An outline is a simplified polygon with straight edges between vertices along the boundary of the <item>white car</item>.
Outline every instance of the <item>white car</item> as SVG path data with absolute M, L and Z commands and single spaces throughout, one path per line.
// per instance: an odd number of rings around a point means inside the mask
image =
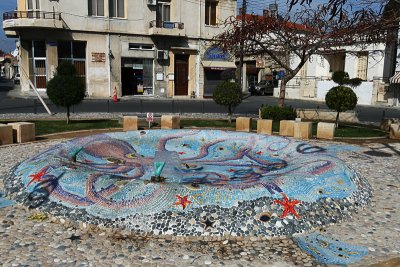
M 14 84 L 20 84 L 20 75 L 21 74 L 17 73 L 14 78 Z

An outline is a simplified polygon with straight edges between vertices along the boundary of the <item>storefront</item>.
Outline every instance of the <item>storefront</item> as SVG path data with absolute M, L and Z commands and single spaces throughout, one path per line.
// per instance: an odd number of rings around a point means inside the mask
M 210 47 L 204 52 L 202 63 L 204 71 L 204 91 L 203 95 L 206 99 L 212 97 L 214 91 L 218 84 L 226 80 L 231 80 L 235 78 L 235 73 L 236 67 L 235 63 L 231 60 L 231 56 L 227 53 L 217 47 Z
M 122 96 L 131 95 L 153 95 L 153 59 L 143 58 L 122 58 L 121 61 L 122 64 L 121 69 Z

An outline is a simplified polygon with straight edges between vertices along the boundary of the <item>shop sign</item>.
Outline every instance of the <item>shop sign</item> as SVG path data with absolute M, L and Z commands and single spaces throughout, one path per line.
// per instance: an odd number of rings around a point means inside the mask
M 203 60 L 216 61 L 230 61 L 230 55 L 226 52 L 221 49 L 222 48 L 216 47 L 209 47 L 205 52 L 203 56 Z
M 264 68 L 265 64 L 264 65 L 264 60 L 260 58 L 256 59 L 256 68 Z
M 92 62 L 105 62 L 106 56 L 105 58 L 105 53 L 98 53 L 92 52 Z

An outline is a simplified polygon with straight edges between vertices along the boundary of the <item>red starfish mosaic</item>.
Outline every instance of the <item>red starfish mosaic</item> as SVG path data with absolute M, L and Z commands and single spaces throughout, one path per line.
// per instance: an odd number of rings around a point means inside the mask
M 261 155 L 262 153 L 262 151 L 258 151 L 257 153 L 256 151 L 256 154 Z
M 179 200 L 173 204 L 176 205 L 182 205 L 182 208 L 185 209 L 188 204 L 192 203 L 192 202 L 188 200 L 188 195 L 181 197 L 183 196 L 176 195 L 177 199 Z
M 181 155 L 186 154 L 185 152 L 179 152 L 177 153 Z
M 28 187 L 34 182 L 38 182 L 42 181 L 42 177 L 47 173 L 46 170 L 47 172 L 46 167 L 42 169 L 38 172 L 34 174 L 29 175 L 29 177 L 32 177 L 31 181 L 28 183 L 26 187 Z
M 294 208 L 295 206 L 296 205 L 300 203 L 300 201 L 298 200 L 289 201 L 288 197 L 284 193 L 280 193 L 283 195 L 284 199 L 283 201 L 279 200 L 274 200 L 274 203 L 280 204 L 283 206 L 284 210 L 281 216 L 281 218 L 285 218 L 288 214 L 292 213 L 298 220 L 300 217 Z

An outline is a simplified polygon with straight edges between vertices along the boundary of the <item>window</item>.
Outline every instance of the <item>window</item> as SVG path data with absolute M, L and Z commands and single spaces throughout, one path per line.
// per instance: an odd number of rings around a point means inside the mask
M 357 70 L 357 77 L 363 80 L 367 80 L 367 75 L 368 57 L 368 53 L 366 52 L 360 52 L 362 53 L 358 53 Z
M 208 25 L 217 25 L 216 18 L 216 13 L 218 2 L 216 1 L 210 0 L 206 0 L 205 3 L 205 24 Z
M 129 50 L 153 50 L 154 48 L 154 46 L 150 44 L 143 44 L 133 43 L 129 43 Z
M 125 16 L 125 12 L 124 1 L 126 0 L 109 0 L 109 17 L 113 17 L 124 18 Z
M 62 61 L 70 61 L 75 67 L 77 76 L 80 77 L 83 83 L 86 84 L 86 42 L 80 41 L 59 41 L 57 51 L 58 49 L 58 55 L 59 63 Z
M 161 22 L 166 21 L 170 21 L 170 2 L 166 1 L 158 1 L 157 5 L 157 9 L 156 16 L 157 26 L 160 27 L 159 24 Z
M 40 0 L 27 0 L 27 9 L 30 10 L 40 10 Z
M 88 15 L 91 16 L 104 16 L 104 0 L 88 0 Z

